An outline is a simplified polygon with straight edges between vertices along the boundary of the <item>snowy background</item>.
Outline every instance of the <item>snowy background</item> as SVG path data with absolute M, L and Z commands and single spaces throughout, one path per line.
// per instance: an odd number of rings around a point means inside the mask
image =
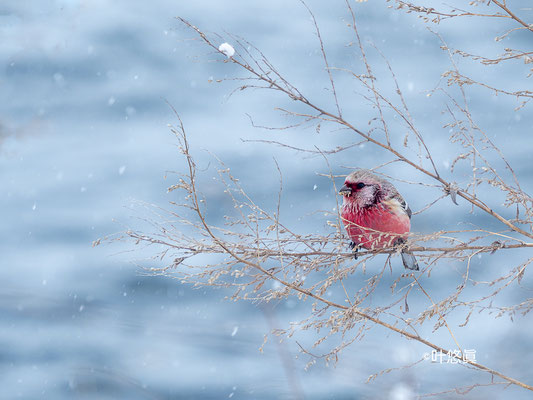
M 91 0 L 21 1 L 9 0 L 0 2 L 0 232 L 0 382 L 3 398 L 98 399 L 251 399 L 294 398 L 298 393 L 310 399 L 409 399 L 416 394 L 449 389 L 454 386 L 489 381 L 489 376 L 462 368 L 426 363 L 381 377 L 376 383 L 364 384 L 369 374 L 418 360 L 427 349 L 376 328 L 364 340 L 345 351 L 337 367 L 318 364 L 307 371 L 294 341 L 267 345 L 263 354 L 258 351 L 265 333 L 306 313 L 292 300 L 275 305 L 273 312 L 253 304 L 223 302 L 224 292 L 190 288 L 170 279 L 142 276 L 126 246 L 91 247 L 92 240 L 121 230 L 123 225 L 134 226 L 138 200 L 165 206 L 174 198 L 165 191 L 172 181 L 165 173 L 184 166 L 166 124 L 177 122 L 166 100 L 180 112 L 200 161 L 208 164 L 207 148 L 228 163 L 258 201 L 269 206 L 279 181 L 272 157 L 277 159 L 285 176 L 284 206 L 293 222 L 313 210 L 334 208 L 334 195 L 330 182 L 316 173 L 328 171 L 321 158 L 306 158 L 279 148 L 240 140 L 270 138 L 271 133 L 252 128 L 246 112 L 260 124 L 279 126 L 288 122 L 272 109 L 285 101 L 275 96 L 250 93 L 228 96 L 235 85 L 212 81 L 240 73 L 233 64 L 208 62 L 220 57 L 196 42 L 174 17 L 180 15 L 206 31 L 241 35 L 255 44 L 308 96 L 325 105 L 333 105 L 309 15 L 298 1 L 127 1 Z M 383 0 L 354 5 L 363 39 L 379 46 L 394 67 L 417 122 L 445 175 L 453 158 L 445 131 L 439 130 L 443 103 L 432 102 L 422 93 L 436 86 L 448 62 L 435 36 L 416 18 L 387 8 Z M 527 347 L 531 323 L 521 317 L 512 322 L 483 315 L 459 332 L 465 348 L 476 348 L 478 361 L 531 384 L 533 380 L 531 349 Z M 532 192 L 531 163 L 522 143 L 530 144 L 532 124 L 528 108 L 512 113 L 517 102 L 474 89 L 468 93 L 478 120 L 512 161 L 526 191 Z M 325 37 L 331 64 L 362 70 L 358 55 L 346 45 L 353 39 L 345 25 L 349 18 L 343 2 L 309 1 Z M 504 46 L 491 40 L 503 31 L 502 25 L 470 19 L 436 27 L 448 42 L 479 53 L 496 52 Z M 435 226 L 455 227 L 459 221 L 485 224 L 485 217 L 445 200 L 441 208 L 422 215 L 412 223 L 415 232 L 431 232 Z M 334 147 L 351 139 L 340 132 L 316 132 L 311 128 L 288 131 L 273 138 L 292 143 Z M 478 77 L 510 89 L 523 89 L 524 65 L 517 64 L 483 69 Z M 386 154 L 366 147 L 332 158 L 334 173 L 348 173 L 340 165 L 370 167 L 387 160 Z M 368 116 L 346 75 L 338 76 L 345 116 L 365 126 Z M 437 298 L 458 282 L 460 269 L 434 274 L 428 285 Z M 517 389 L 498 390 L 476 389 L 467 398 L 527 398 L 527 393 Z M 474 261 L 473 274 L 497 268 L 503 262 L 516 262 L 497 253 Z M 415 211 L 426 203 L 419 189 L 398 185 Z M 323 218 L 306 218 L 299 229 L 323 232 L 328 229 Z M 514 46 L 525 49 L 532 37 L 517 33 Z M 387 171 L 410 178 L 413 171 L 397 165 Z M 455 348 L 444 331 L 434 336 L 445 347 Z M 501 299 L 504 305 L 522 298 L 510 291 Z M 212 218 L 220 217 L 224 211 L 215 206 L 209 211 Z M 373 56 L 378 74 L 383 67 L 378 54 Z M 477 68 L 465 63 L 466 73 Z

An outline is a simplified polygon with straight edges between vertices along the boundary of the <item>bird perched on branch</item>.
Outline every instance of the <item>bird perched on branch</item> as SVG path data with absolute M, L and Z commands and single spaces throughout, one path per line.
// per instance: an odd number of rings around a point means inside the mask
M 348 234 L 352 240 L 351 247 L 357 250 L 361 247 L 369 250 L 400 246 L 404 244 L 410 231 L 410 218 L 412 213 L 409 207 L 392 183 L 377 176 L 368 170 L 361 169 L 353 172 L 346 177 L 344 185 L 339 192 L 343 197 L 343 203 L 341 211 L 341 217 Z M 405 268 L 413 270 L 420 270 L 413 254 L 404 247 L 400 251 Z

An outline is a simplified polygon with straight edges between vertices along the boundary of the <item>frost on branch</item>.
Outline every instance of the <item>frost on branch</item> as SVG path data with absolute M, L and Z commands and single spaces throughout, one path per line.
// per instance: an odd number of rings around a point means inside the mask
M 223 53 L 229 58 L 231 58 L 235 53 L 235 49 L 229 44 L 225 42 L 226 43 L 222 43 L 219 47 L 218 50 Z

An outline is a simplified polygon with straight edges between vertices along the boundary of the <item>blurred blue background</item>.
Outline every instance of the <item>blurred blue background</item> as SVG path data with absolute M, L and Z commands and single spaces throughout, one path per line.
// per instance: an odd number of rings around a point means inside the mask
M 322 157 L 311 158 L 278 147 L 240 141 L 244 139 L 271 139 L 308 147 L 332 148 L 354 140 L 347 133 L 324 128 L 318 134 L 312 126 L 279 132 L 254 129 L 246 114 L 252 115 L 256 124 L 279 126 L 293 122 L 272 108 L 291 104 L 278 95 L 257 92 L 229 95 L 237 84 L 215 80 L 243 75 L 233 64 L 209 62 L 221 58 L 192 39 L 194 35 L 173 18 L 180 15 L 208 32 L 239 34 L 256 45 L 305 95 L 330 108 L 333 104 L 312 24 L 305 8 L 297 1 L 164 1 L 141 2 L 100 0 L 8 1 L 0 3 L 0 203 L 1 207 L 0 276 L 0 384 L 3 398 L 98 399 L 270 399 L 274 398 L 347 399 L 409 399 L 418 394 L 446 390 L 454 386 L 490 382 L 490 376 L 460 367 L 425 363 L 380 377 L 376 383 L 364 384 L 368 376 L 385 368 L 404 365 L 419 359 L 429 350 L 376 327 L 342 354 L 337 367 L 319 363 L 306 370 L 307 356 L 299 354 L 296 342 L 270 340 L 260 354 L 263 335 L 305 315 L 307 308 L 293 300 L 267 306 L 222 301 L 225 291 L 195 289 L 168 278 L 146 276 L 135 262 L 147 266 L 127 243 L 91 248 L 94 239 L 138 225 L 139 201 L 166 207 L 176 196 L 165 191 L 174 182 L 165 173 L 183 168 L 183 162 L 167 125 L 177 121 L 166 100 L 181 114 L 200 165 L 206 166 L 212 159 L 205 149 L 213 152 L 230 166 L 257 201 L 272 208 L 279 179 L 273 157 L 279 161 L 285 184 L 282 214 L 301 231 L 330 232 L 324 217 L 305 215 L 317 209 L 332 211 L 336 198 L 330 181 L 316 174 L 329 172 Z M 363 41 L 376 44 L 393 66 L 412 113 L 445 178 L 464 184 L 468 167 L 451 177 L 449 167 L 458 149 L 449 143 L 442 102 L 424 95 L 436 86 L 449 62 L 437 38 L 416 17 L 391 9 L 382 0 L 353 4 Z M 458 332 L 466 348 L 476 348 L 478 361 L 531 384 L 532 380 L 528 319 L 499 318 L 483 313 Z M 527 107 L 514 113 L 517 101 L 474 88 L 468 92 L 473 114 L 511 160 L 526 191 L 531 191 L 531 162 L 523 144 L 530 143 L 532 121 Z M 357 49 L 348 45 L 353 39 L 344 2 L 308 1 L 320 25 L 332 65 L 363 71 Z M 449 44 L 482 54 L 496 54 L 508 44 L 492 41 L 508 25 L 467 18 L 434 27 Z M 425 233 L 469 223 L 501 229 L 463 203 L 457 208 L 446 198 L 438 210 L 431 210 L 413 219 L 413 231 Z M 524 89 L 527 66 L 517 63 L 482 68 L 465 60 L 458 60 L 464 71 L 508 90 Z M 373 114 L 348 74 L 335 73 L 345 116 L 364 128 Z M 346 174 L 350 167 L 372 167 L 390 159 L 386 153 L 366 145 L 329 158 L 334 173 Z M 461 263 L 437 270 L 427 284 L 437 299 L 446 294 L 461 280 Z M 517 252 L 475 258 L 472 274 L 499 272 L 503 263 L 516 264 L 528 254 Z M 528 393 L 515 388 L 497 389 L 475 389 L 467 398 L 528 398 Z M 397 184 L 415 211 L 432 199 L 423 187 Z M 529 292 L 513 287 L 503 294 L 500 306 L 521 302 Z M 391 174 L 415 181 L 424 179 L 401 164 L 385 169 Z M 386 67 L 378 53 L 368 51 L 376 74 L 386 75 Z M 532 39 L 520 31 L 511 37 L 516 48 L 524 48 Z M 447 333 L 439 331 L 431 337 L 446 348 L 455 348 Z M 225 210 L 211 206 L 210 218 L 220 218 Z M 427 300 L 420 295 L 410 300 L 427 308 Z M 217 189 L 206 186 L 204 193 L 218 199 Z M 383 91 L 394 93 L 391 82 L 384 78 Z M 421 332 L 431 336 L 430 323 Z M 369 277 L 359 274 L 352 284 Z M 389 296 L 386 285 L 380 295 Z M 464 321 L 461 313 L 454 325 Z

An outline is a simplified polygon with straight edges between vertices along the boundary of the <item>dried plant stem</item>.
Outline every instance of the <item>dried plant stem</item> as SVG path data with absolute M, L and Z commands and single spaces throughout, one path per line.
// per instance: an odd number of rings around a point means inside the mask
M 451 322 L 458 312 L 465 311 L 464 327 L 474 311 L 509 315 L 511 319 L 518 313 L 525 315 L 533 309 L 533 299 L 524 298 L 505 308 L 492 301 L 504 290 L 522 289 L 525 272 L 533 261 L 523 249 L 533 248 L 533 199 L 521 188 L 517 175 L 489 134 L 476 123 L 470 109 L 466 87 L 472 84 L 499 94 L 520 96 L 523 108 L 530 97 L 529 91 L 505 91 L 463 76 L 454 60 L 459 56 L 479 61 L 478 67 L 516 58 L 530 64 L 530 52 L 508 48 L 500 58 L 490 58 L 450 49 L 440 36 L 442 50 L 447 51 L 452 68 L 437 77 L 439 84 L 427 96 L 444 97 L 445 122 L 437 124 L 447 132 L 453 161 L 444 163 L 447 179 L 440 173 L 431 150 L 408 105 L 392 67 L 383 53 L 374 45 L 364 47 L 356 22 L 355 6 L 346 1 L 349 17 L 350 51 L 355 48 L 362 73 L 331 65 L 317 20 L 305 1 L 301 0 L 310 16 L 319 45 L 320 60 L 328 75 L 331 105 L 322 105 L 307 97 L 278 71 L 259 49 L 244 39 L 231 35 L 236 53 L 229 58 L 218 49 L 217 41 L 183 18 L 177 18 L 224 62 L 233 64 L 246 75 L 223 79 L 238 82 L 231 94 L 247 89 L 267 89 L 295 102 L 295 111 L 288 106 L 275 109 L 292 120 L 282 127 L 264 127 L 250 119 L 252 126 L 275 131 L 301 127 L 349 134 L 350 143 L 330 149 L 321 149 L 307 136 L 303 147 L 272 140 L 254 140 L 323 158 L 328 171 L 317 174 L 329 180 L 336 194 L 336 179 L 342 175 L 330 168 L 330 160 L 338 153 L 367 144 L 385 151 L 387 158 L 371 169 L 389 179 L 391 174 L 381 170 L 389 164 L 403 162 L 418 178 L 396 179 L 407 185 L 417 185 L 429 194 L 416 214 L 423 214 L 448 195 L 455 204 L 457 196 L 464 199 L 472 211 L 480 210 L 500 227 L 495 229 L 473 226 L 467 229 L 433 231 L 427 234 L 411 234 L 403 247 L 359 251 L 355 260 L 353 252 L 348 252 L 339 201 L 311 213 L 313 217 L 325 218 L 326 232 L 322 234 L 303 229 L 301 224 L 293 228 L 281 220 L 284 177 L 278 162 L 274 159 L 279 178 L 277 202 L 269 211 L 253 200 L 227 166 L 213 154 L 219 177 L 212 182 L 234 207 L 224 211 L 223 222 L 209 223 L 207 200 L 200 191 L 199 171 L 191 154 L 185 129 L 177 111 L 178 127 L 171 126 L 187 165 L 169 191 L 178 190 L 185 195 L 182 205 L 173 201 L 171 211 L 153 206 L 154 219 L 142 218 L 155 233 L 128 229 L 123 235 L 136 243 L 157 248 L 157 267 L 146 269 L 148 273 L 169 276 L 194 285 L 233 289 L 230 300 L 249 300 L 261 303 L 276 302 L 292 296 L 312 304 L 306 317 L 284 329 L 273 329 L 272 334 L 290 337 L 300 329 L 319 333 L 311 352 L 300 345 L 302 352 L 313 358 L 336 361 L 344 348 L 363 338 L 370 328 L 376 325 L 442 353 L 465 366 L 497 376 L 507 385 L 514 385 L 533 391 L 532 386 L 469 359 Z M 515 29 L 532 29 L 500 0 L 475 0 L 469 7 L 485 5 L 499 8 L 491 15 L 456 9 L 446 12 L 398 1 L 400 8 L 419 13 L 423 19 L 434 18 L 433 22 L 456 17 L 489 17 L 511 22 Z M 349 88 L 335 83 L 336 74 L 347 74 L 371 111 L 367 129 L 359 119 L 355 124 L 343 115 L 340 100 Z M 434 330 L 446 328 L 459 351 L 448 352 L 433 339 L 418 333 L 419 326 L 434 321 Z M 449 277 L 450 291 L 438 295 L 424 288 L 437 267 L 460 272 Z M 394 255 L 408 248 L 418 259 L 422 272 L 395 274 Z M 494 266 L 475 262 L 477 257 L 501 251 L 522 258 L 513 265 Z M 500 200 L 509 212 L 493 209 L 489 204 Z M 370 61 L 375 54 L 384 68 L 372 68 Z M 417 299 L 418 315 L 413 315 L 408 303 Z M 460 188 L 453 176 L 469 177 Z M 441 82 L 457 86 L 457 91 L 444 88 Z M 395 94 L 386 95 L 383 84 Z M 464 392 L 484 384 L 470 385 Z
M 229 247 L 224 240 L 220 239 L 206 222 L 204 214 L 201 209 L 196 184 L 196 167 L 189 150 L 189 146 L 184 127 L 182 121 L 176 113 L 179 120 L 180 126 L 179 131 L 175 131 L 182 144 L 182 151 L 187 160 L 188 172 L 188 181 L 189 193 L 191 197 L 192 209 L 196 214 L 205 232 L 220 248 L 226 254 L 230 255 L 236 261 L 255 269 L 265 276 L 289 289 L 316 300 L 326 305 L 343 311 L 350 315 L 357 316 L 395 332 L 406 338 L 411 339 L 423 344 L 432 349 L 441 352 L 446 353 L 445 349 L 415 334 L 408 332 L 360 310 L 355 306 L 346 306 L 329 300 L 299 285 L 294 284 L 278 277 L 275 273 L 270 270 L 265 269 L 261 264 L 253 262 L 243 258 Z M 533 391 L 533 387 L 527 384 L 505 375 L 495 370 L 478 363 L 463 358 L 462 353 L 460 355 L 452 354 L 452 357 L 480 370 L 484 371 L 501 378 L 508 382 L 526 389 Z
M 528 24 L 520 18 L 514 13 L 509 9 L 505 3 L 498 0 L 492 0 L 492 2 L 505 11 L 509 16 L 520 24 L 525 28 L 532 32 L 533 32 L 533 26 L 530 24 Z
M 319 113 L 317 118 L 328 119 L 337 123 L 351 130 L 369 142 L 388 151 L 400 160 L 416 169 L 422 173 L 440 182 L 444 190 L 448 192 L 452 191 L 475 206 L 492 216 L 507 226 L 514 231 L 527 237 L 533 240 L 533 234 L 525 231 L 508 220 L 493 210 L 486 204 L 476 197 L 462 190 L 455 189 L 453 185 L 445 180 L 436 172 L 432 172 L 411 160 L 389 145 L 378 140 L 363 132 L 347 121 L 342 116 L 331 113 L 325 110 L 311 102 L 298 91 L 296 93 L 289 88 L 282 86 L 274 79 L 269 75 L 258 72 L 248 64 L 232 57 L 228 60 L 249 72 L 259 80 L 268 84 L 268 87 L 273 88 L 284 93 L 294 100 L 304 104 Z M 194 30 L 206 44 L 217 52 L 223 54 L 200 29 L 181 17 L 177 17 L 180 21 L 188 27 Z

